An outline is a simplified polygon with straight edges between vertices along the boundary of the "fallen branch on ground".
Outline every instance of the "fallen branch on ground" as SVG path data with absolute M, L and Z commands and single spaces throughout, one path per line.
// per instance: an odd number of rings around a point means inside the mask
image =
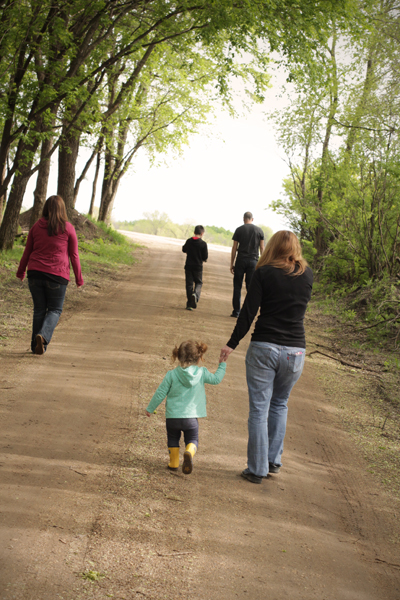
M 191 552 L 184 552 L 176 553 L 164 554 L 157 552 L 157 555 L 161 557 L 171 557 L 175 556 L 188 555 L 193 553 Z
M 346 361 L 340 358 L 335 357 L 326 353 L 322 352 L 318 350 L 315 350 L 308 354 L 309 357 L 316 353 L 318 353 L 322 355 L 331 359 L 339 362 L 345 366 L 348 366 L 354 368 L 368 371 L 376 374 L 379 376 L 378 372 L 363 365 L 359 365 L 352 363 Z

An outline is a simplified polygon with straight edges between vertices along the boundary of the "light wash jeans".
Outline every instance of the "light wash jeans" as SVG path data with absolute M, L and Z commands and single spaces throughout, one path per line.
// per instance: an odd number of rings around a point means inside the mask
M 280 466 L 286 427 L 288 409 L 287 404 L 291 390 L 300 377 L 303 369 L 305 357 L 305 348 L 300 348 L 280 346 L 265 342 L 251 342 L 246 355 L 246 375 L 249 394 L 248 445 L 248 471 L 258 476 L 267 476 L 270 462 Z

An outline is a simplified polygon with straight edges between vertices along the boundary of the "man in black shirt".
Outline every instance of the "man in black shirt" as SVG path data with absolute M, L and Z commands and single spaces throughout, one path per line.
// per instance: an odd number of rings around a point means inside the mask
M 182 248 L 182 251 L 187 254 L 185 266 L 186 289 L 187 301 L 186 310 L 192 310 L 196 308 L 201 294 L 202 283 L 203 262 L 206 262 L 208 258 L 208 250 L 207 243 L 201 239 L 206 231 L 201 225 L 195 226 L 194 236 L 188 239 Z
M 249 289 L 250 282 L 258 260 L 264 249 L 264 235 L 263 230 L 253 224 L 253 216 L 251 212 L 246 212 L 243 217 L 244 224 L 236 229 L 233 236 L 233 244 L 231 254 L 231 264 L 230 268 L 231 272 L 234 276 L 233 285 L 234 289 L 233 294 L 233 311 L 231 316 L 236 318 L 239 316 L 241 305 L 241 291 L 244 277 L 245 275 L 246 290 Z

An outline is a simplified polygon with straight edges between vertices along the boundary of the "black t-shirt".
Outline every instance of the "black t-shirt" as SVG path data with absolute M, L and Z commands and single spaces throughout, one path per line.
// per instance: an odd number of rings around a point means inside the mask
M 310 300 L 313 282 L 313 272 L 308 266 L 302 275 L 296 276 L 286 273 L 279 268 L 266 265 L 255 270 L 235 328 L 227 345 L 234 349 L 249 330 L 259 308 L 260 312 L 252 337 L 252 341 L 262 341 L 284 346 L 305 348 L 304 317 L 307 305 Z
M 260 240 L 264 240 L 264 233 L 261 228 L 258 227 L 251 223 L 246 223 L 236 229 L 232 239 L 238 242 L 238 257 L 251 258 L 258 260 L 259 256 L 259 252 Z
M 208 250 L 207 243 L 200 238 L 192 237 L 187 240 L 182 248 L 182 251 L 187 254 L 185 269 L 196 269 L 200 270 L 202 268 L 203 262 L 207 261 L 208 257 Z

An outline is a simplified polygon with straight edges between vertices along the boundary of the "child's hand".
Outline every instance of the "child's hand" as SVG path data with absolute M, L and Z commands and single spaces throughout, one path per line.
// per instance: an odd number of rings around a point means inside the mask
M 221 351 L 219 359 L 219 363 L 226 362 L 229 356 L 233 351 L 234 350 L 226 345 L 221 349 Z
M 146 412 L 147 417 L 150 417 L 151 415 L 151 413 L 146 410 L 145 412 Z

